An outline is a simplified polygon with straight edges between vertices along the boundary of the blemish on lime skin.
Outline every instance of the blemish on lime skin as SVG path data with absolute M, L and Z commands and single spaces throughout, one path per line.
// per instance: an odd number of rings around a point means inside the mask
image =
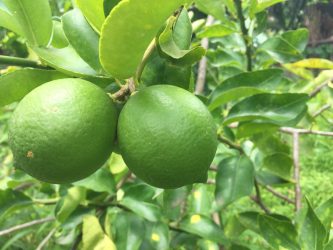
M 26 156 L 27 158 L 31 159 L 35 156 L 34 155 L 32 151 L 28 151 Z

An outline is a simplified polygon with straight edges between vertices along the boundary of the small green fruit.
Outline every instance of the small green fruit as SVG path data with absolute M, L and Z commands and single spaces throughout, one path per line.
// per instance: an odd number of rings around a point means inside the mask
M 132 96 L 126 104 L 120 114 L 118 126 L 118 142 L 124 161 L 133 173 L 146 182 L 156 187 L 163 188 L 176 188 L 198 182 L 206 181 L 207 177 L 207 171 L 214 157 L 217 147 L 217 143 L 216 128 L 212 116 L 202 102 L 192 94 L 178 87 L 167 85 L 156 85 L 144 89 Z
M 21 101 L 14 113 L 10 122 L 9 132 L 10 144 L 14 157 L 16 167 L 21 169 L 30 175 L 42 181 L 53 183 L 67 183 L 77 181 L 90 175 L 103 165 L 111 153 L 115 138 L 117 119 L 117 111 L 112 101 L 103 90 L 89 82 L 78 79 L 62 79 L 47 83 L 33 90 Z

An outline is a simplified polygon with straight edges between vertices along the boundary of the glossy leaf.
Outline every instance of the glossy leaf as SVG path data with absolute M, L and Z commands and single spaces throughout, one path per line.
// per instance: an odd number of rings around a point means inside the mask
M 291 66 L 301 68 L 320 69 L 333 69 L 333 62 L 329 60 L 318 58 L 308 58 L 310 59 L 305 59 L 291 64 Z
M 168 24 L 165 29 L 161 34 L 158 39 L 158 44 L 160 49 L 166 56 L 170 57 L 175 60 L 175 63 L 183 65 L 191 65 L 197 61 L 199 61 L 201 58 L 205 53 L 205 49 L 199 46 L 200 47 L 195 47 L 191 49 L 180 49 L 179 47 L 173 38 L 173 29 L 174 23 L 178 20 L 174 17 L 170 18 Z
M 71 46 L 61 49 L 51 48 L 36 48 L 38 47 L 33 48 L 34 52 L 48 65 L 62 72 L 71 76 L 83 77 L 90 76 L 96 76 L 99 74 L 93 69 L 84 61 L 81 58 Z
M 90 215 L 86 215 L 83 220 L 82 235 L 82 241 L 81 250 L 92 250 L 90 249 L 99 250 L 115 250 L 117 249 L 115 245 L 111 239 L 105 234 L 96 216 Z
M 63 24 L 59 21 L 54 20 L 53 23 L 53 35 L 51 45 L 55 48 L 64 48 L 68 46 L 69 44 L 68 40 L 64 32 L 62 25 Z
M 118 250 L 139 250 L 145 235 L 145 229 L 146 231 L 144 220 L 137 216 L 131 213 L 127 212 L 117 212 L 109 211 L 109 215 L 111 218 L 111 225 L 107 226 L 111 227 L 113 238 Z
M 324 244 L 326 237 L 327 232 L 326 232 L 325 228 L 315 213 L 309 201 L 307 199 L 307 210 L 304 221 L 303 222 L 300 229 L 300 238 L 299 238 L 302 249 L 307 250 L 321 250 L 324 248 Z
M 181 12 L 178 16 L 176 21 L 175 21 L 172 34 L 172 38 L 179 49 L 185 50 L 190 48 L 192 39 L 192 32 L 193 32 L 192 28 L 192 24 L 188 13 L 186 9 L 187 8 L 183 8 Z
M 303 29 L 300 29 L 295 31 L 289 31 L 279 36 L 274 37 L 270 38 L 260 46 L 259 50 L 263 50 L 269 54 L 272 58 L 281 63 L 286 63 L 302 59 L 302 53 L 306 46 L 308 39 L 309 34 L 307 30 Z
M 315 212 L 318 217 L 321 221 L 327 231 L 329 231 L 331 227 L 331 223 L 333 220 L 333 198 L 332 198 L 328 200 L 315 209 Z
M 261 214 L 257 212 L 253 212 L 249 211 L 250 212 L 245 212 L 238 214 L 238 219 L 241 224 L 246 228 L 250 230 L 259 234 L 260 234 L 260 228 L 258 223 L 258 219 L 260 215 Z
M 20 100 L 27 94 L 35 88 L 45 83 L 50 81 L 68 77 L 56 71 L 50 70 L 34 69 L 26 68 L 22 69 L 0 76 L 0 106 L 7 105 Z
M 258 3 L 256 4 L 255 9 L 255 13 L 258 13 L 265 10 L 266 9 L 278 3 L 284 2 L 286 0 L 264 0 L 256 1 L 258 0 L 254 1 Z
M 98 36 L 88 23 L 83 15 L 80 10 L 76 9 L 68 12 L 62 17 L 63 29 L 69 42 L 76 51 L 78 55 L 94 69 L 99 73 L 102 73 L 102 68 L 99 61 L 99 38 Z
M 56 210 L 56 217 L 58 221 L 63 222 L 69 217 L 74 210 L 78 207 L 81 202 L 85 200 L 86 196 L 86 192 L 85 188 L 79 187 L 73 187 L 68 190 L 67 195 L 60 200 L 57 205 Z
M 28 41 L 30 45 L 35 46 L 45 46 L 49 44 L 52 35 L 53 29 L 53 25 L 52 20 L 51 11 L 48 0 L 36 0 L 32 1 L 20 0 L 4 0 L 4 2 L 12 14 L 15 19 L 19 24 L 23 33 L 23 34 Z M 38 6 L 38 8 L 35 7 Z
M 5 217 L 7 215 L 11 212 L 12 212 L 27 205 L 33 204 L 32 203 L 31 199 L 22 193 L 17 191 L 9 190 L 11 189 L 7 189 L 5 190 L 0 190 L 0 221 L 2 221 Z
M 105 70 L 113 76 L 120 79 L 126 79 L 134 76 L 136 70 L 142 59 L 147 48 L 158 32 L 161 27 L 167 19 L 179 7 L 187 1 L 185 0 L 171 0 L 164 3 L 162 8 L 160 8 L 160 3 L 154 0 L 138 1 L 140 0 L 131 0 L 127 1 L 121 1 L 111 12 L 103 26 L 100 43 L 100 60 Z
M 294 226 L 290 221 L 284 220 L 280 220 L 271 216 L 264 215 L 260 215 L 258 220 L 261 234 L 270 245 L 275 249 L 280 249 L 281 246 L 287 249 L 294 250 L 299 250 L 300 248 L 298 244 L 297 238 L 297 234 L 296 230 Z
M 161 223 L 154 223 L 147 231 L 146 237 L 149 239 L 149 247 L 151 248 L 146 248 L 149 249 L 153 249 L 166 250 L 170 249 L 169 244 L 170 239 L 169 234 L 169 228 L 167 224 Z M 142 246 L 141 247 L 141 248 L 146 249 Z
M 161 219 L 161 212 L 160 208 L 156 205 L 149 203 L 140 201 L 129 197 L 125 197 L 124 199 L 120 201 L 120 204 L 138 215 L 150 221 L 155 222 Z
M 194 214 L 199 214 L 209 216 L 211 212 L 213 200 L 214 198 L 211 192 L 209 192 L 209 187 L 205 184 L 195 184 L 192 190 L 192 193 L 188 202 L 188 211 L 189 211 Z
M 252 162 L 245 156 L 237 156 L 228 158 L 220 162 L 216 179 L 216 185 L 215 198 L 218 205 L 224 207 L 242 197 L 250 195 L 252 192 L 254 180 L 254 168 Z
M 219 38 L 227 36 L 232 34 L 236 32 L 235 30 L 229 27 L 220 24 L 216 24 L 214 25 L 208 26 L 204 28 L 205 29 L 197 34 L 198 38 L 208 38 L 219 37 Z
M 270 155 L 266 156 L 263 160 L 264 168 L 270 172 L 284 179 L 289 180 L 291 179 L 291 170 L 293 165 L 293 161 L 289 155 L 282 153 L 277 153 Z
M 191 67 L 184 67 L 176 65 L 164 58 L 160 57 L 156 51 L 155 51 L 148 61 L 148 62 L 143 72 L 141 79 L 142 83 L 148 86 L 158 84 L 166 84 L 173 85 L 189 90 L 191 87 L 191 83 L 192 71 Z
M 163 214 L 164 214 L 171 220 L 177 220 L 180 216 L 182 211 L 182 207 L 185 205 L 185 201 L 189 192 L 188 188 L 186 187 L 180 187 L 182 188 L 165 190 L 163 194 Z
M 196 7 L 201 11 L 207 14 L 209 14 L 220 20 L 225 21 L 226 19 L 225 15 L 225 11 L 224 0 L 197 0 L 196 2 L 195 0 Z
M 103 0 L 75 0 L 77 7 L 80 9 L 91 25 L 97 32 L 101 32 L 102 26 L 105 20 L 104 9 L 104 4 Z
M 0 27 L 3 27 L 12 31 L 22 36 L 23 32 L 21 27 L 17 20 L 14 17 L 6 7 L 0 3 Z
M 104 12 L 105 16 L 108 16 L 113 8 L 122 0 L 104 0 Z
M 300 115 L 303 115 L 307 108 L 306 104 L 309 99 L 309 96 L 305 94 L 259 94 L 248 98 L 240 102 L 233 106 L 225 120 L 223 124 L 229 124 L 236 121 L 241 121 L 258 120 L 266 121 L 273 124 L 280 125 L 295 125 L 299 120 L 299 119 L 295 121 L 295 118 L 299 118 Z
M 84 179 L 77 182 L 73 183 L 73 185 L 83 187 L 96 192 L 106 192 L 110 194 L 114 194 L 115 192 L 115 182 L 112 175 L 107 169 L 103 168 L 99 169 L 95 173 Z
M 201 215 L 195 214 L 194 215 L 190 215 L 185 218 L 180 222 L 179 227 L 180 229 L 203 238 L 203 239 L 207 239 L 216 242 L 223 244 L 224 244 L 228 241 L 224 235 L 224 234 L 220 227 L 213 222 L 210 218 Z
M 218 86 L 213 92 L 210 97 L 209 103 L 209 109 L 212 110 L 226 103 L 240 98 L 249 96 L 254 95 L 259 93 L 268 92 L 272 91 L 276 85 L 280 83 L 282 77 L 283 71 L 278 69 L 267 69 L 269 70 L 264 70 L 247 73 L 242 73 L 228 79 Z
M 325 245 L 324 250 L 333 250 L 333 240 L 330 241 L 330 242 Z

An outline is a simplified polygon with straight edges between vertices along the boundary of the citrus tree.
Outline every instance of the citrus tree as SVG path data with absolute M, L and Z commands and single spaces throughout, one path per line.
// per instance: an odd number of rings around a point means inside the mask
M 307 45 L 309 34 L 305 28 L 275 33 L 268 26 L 268 8 L 283 1 L 279 0 L 196 0 L 144 0 L 76 0 L 72 6 L 66 1 L 51 1 L 52 8 L 47 0 L 0 0 L 0 25 L 14 34 L 26 48 L 27 57 L 0 56 L 0 64 L 9 66 L 0 78 L 0 146 L 1 172 L 0 187 L 0 246 L 5 249 L 254 249 L 332 249 L 333 244 L 330 237 L 333 199 L 329 199 L 315 208 L 307 197 L 301 193 L 300 172 L 300 136 L 304 134 L 316 134 L 320 136 L 333 136 L 331 132 L 318 130 L 317 118 L 330 108 L 331 94 L 328 87 L 333 76 L 333 62 L 316 58 L 304 59 L 303 53 Z M 263 191 L 278 197 L 282 204 L 292 204 L 289 212 L 274 211 L 262 198 Z M 329 124 L 333 117 L 326 117 Z

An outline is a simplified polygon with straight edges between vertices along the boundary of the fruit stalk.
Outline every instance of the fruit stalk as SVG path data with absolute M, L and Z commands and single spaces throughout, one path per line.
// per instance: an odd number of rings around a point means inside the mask
M 25 67 L 39 68 L 43 68 L 45 69 L 46 67 L 40 64 L 40 62 L 27 59 L 20 58 L 16 57 L 6 56 L 0 55 L 0 65 L 18 66 Z

